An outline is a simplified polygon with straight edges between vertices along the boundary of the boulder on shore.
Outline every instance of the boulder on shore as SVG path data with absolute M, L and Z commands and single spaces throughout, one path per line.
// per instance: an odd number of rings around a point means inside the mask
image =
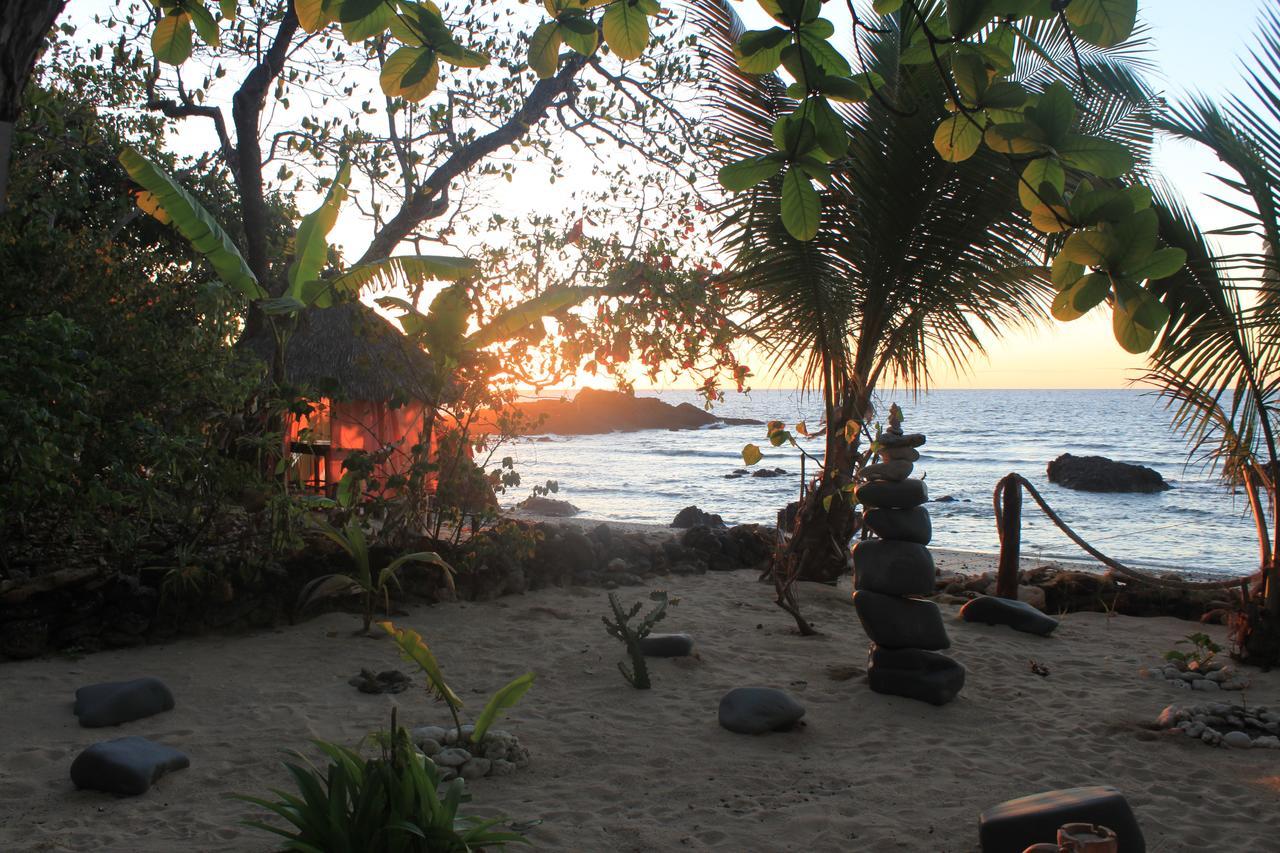
M 726 524 L 720 515 L 706 512 L 695 506 L 688 506 L 681 510 L 675 517 L 671 524 L 672 527 L 686 529 L 698 526 L 704 526 L 714 528 L 725 528 Z
M 534 494 L 517 504 L 518 508 L 537 515 L 548 517 L 567 517 L 575 515 L 580 512 L 579 508 L 567 501 L 548 498 Z
M 1152 493 L 1167 490 L 1171 488 L 1157 471 L 1144 466 L 1115 461 L 1101 456 L 1076 456 L 1066 452 L 1047 464 L 1048 481 L 1075 490 L 1098 492 Z
M 714 425 L 764 425 L 760 420 L 717 417 L 690 403 L 672 405 L 653 397 L 642 397 L 614 391 L 583 388 L 573 399 L 541 400 L 518 404 L 516 408 L 534 424 L 531 432 L 568 435 L 597 434 L 619 431 L 635 431 L 651 429 L 685 430 L 702 428 Z

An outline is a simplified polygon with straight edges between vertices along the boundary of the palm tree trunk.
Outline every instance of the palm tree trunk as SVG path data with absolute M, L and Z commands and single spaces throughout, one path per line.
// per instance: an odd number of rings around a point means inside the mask
M 0 214 L 7 209 L 6 199 L 13 132 L 21 111 L 23 94 L 37 58 L 40 47 L 53 24 L 66 5 L 66 0 L 7 0 L 0 15 Z

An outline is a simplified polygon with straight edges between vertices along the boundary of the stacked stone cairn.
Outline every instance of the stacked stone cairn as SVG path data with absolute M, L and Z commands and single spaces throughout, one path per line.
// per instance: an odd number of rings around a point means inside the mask
M 853 548 L 855 587 L 853 601 L 860 621 L 872 644 L 869 650 L 868 681 L 874 691 L 942 705 L 952 700 L 964 686 L 964 666 L 938 652 L 951 646 L 938 606 L 924 597 L 933 595 L 936 569 L 928 547 L 932 532 L 928 510 L 923 506 L 928 499 L 924 480 L 909 478 L 926 436 L 903 433 L 901 412 L 895 404 L 891 410 L 888 427 L 875 439 L 880 462 L 866 465 L 861 471 L 865 481 L 856 488 L 856 499 L 864 508 L 864 525 L 879 538 L 860 539 Z

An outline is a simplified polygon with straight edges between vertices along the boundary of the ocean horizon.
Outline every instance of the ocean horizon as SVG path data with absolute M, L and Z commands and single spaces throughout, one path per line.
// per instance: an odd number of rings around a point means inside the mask
M 936 547 L 988 554 L 999 550 L 991 497 L 998 480 L 1012 471 L 1027 477 L 1074 530 L 1109 556 L 1136 567 L 1207 577 L 1245 575 L 1257 570 L 1258 549 L 1245 495 L 1227 488 L 1216 472 L 1190 457 L 1188 444 L 1174 428 L 1164 402 L 1150 389 L 947 389 L 877 395 L 878 412 L 895 401 L 904 409 L 906 430 L 928 435 L 913 475 L 927 478 Z M 523 484 L 498 498 L 505 507 L 525 498 L 534 484 L 557 480 L 559 498 L 575 504 L 584 516 L 616 521 L 669 524 L 680 509 L 691 504 L 724 517 L 727 523 L 775 523 L 777 511 L 800 495 L 801 457 L 795 447 L 770 448 L 762 426 L 717 426 L 691 431 L 650 430 L 590 435 L 526 437 L 494 455 L 514 457 Z M 1173 488 L 1156 494 L 1104 494 L 1074 491 L 1048 483 L 1046 465 L 1062 453 L 1103 456 L 1156 469 Z M 816 430 L 822 409 L 815 396 L 792 389 L 772 389 L 730 394 L 712 410 L 717 416 L 785 421 L 790 427 L 802 420 Z M 1093 562 L 1027 499 L 1023 510 L 1022 549 L 1023 557 Z M 759 444 L 766 457 L 752 468 L 782 468 L 786 475 L 771 478 L 729 475 L 746 467 L 739 452 L 746 443 Z M 702 402 L 693 390 L 637 391 L 673 404 Z M 820 438 L 808 452 L 821 456 Z

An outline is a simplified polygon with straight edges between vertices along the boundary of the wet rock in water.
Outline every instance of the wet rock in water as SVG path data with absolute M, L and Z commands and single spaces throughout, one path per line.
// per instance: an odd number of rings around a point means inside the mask
M 931 601 L 891 596 L 865 590 L 853 592 L 855 609 L 864 630 L 873 643 L 886 648 L 897 649 L 911 648 L 929 650 L 949 649 L 950 645 L 938 606 Z
M 1049 481 L 1069 489 L 1095 492 L 1151 493 L 1171 489 L 1159 473 L 1148 467 L 1115 461 L 1102 456 L 1075 456 L 1066 452 L 1047 464 L 1047 472 Z
M 700 526 L 719 528 L 726 527 L 725 523 L 720 515 L 705 512 L 696 506 L 688 506 L 680 511 L 675 517 L 671 524 L 672 527 L 684 529 Z
M 1004 802 L 982 812 L 979 818 L 980 849 L 985 853 L 1007 853 L 1024 850 L 1034 844 L 1056 838 L 1058 828 L 1068 823 L 1092 823 L 1107 827 L 1117 835 L 1118 853 L 1146 853 L 1145 841 L 1132 809 L 1119 791 L 1111 786 L 1090 786 L 1045 792 Z
M 788 472 L 782 468 L 778 467 L 771 469 L 766 468 L 754 470 L 751 476 L 759 478 L 770 478 L 786 476 Z
M 549 517 L 569 517 L 580 513 L 579 508 L 567 501 L 548 498 L 537 495 L 532 495 L 517 504 L 518 508 L 534 514 Z
M 873 645 L 869 651 L 867 672 L 869 685 L 873 691 L 884 694 L 901 696 L 941 706 L 955 698 L 963 687 L 965 679 L 965 669 L 961 664 L 939 653 L 911 648 L 894 650 Z
M 928 595 L 933 592 L 936 571 L 933 559 L 928 549 L 920 544 L 902 541 L 869 539 L 856 542 L 852 550 L 855 578 L 855 588 L 893 596 Z
M 362 669 L 359 674 L 349 679 L 348 683 L 363 693 L 369 694 L 392 693 L 400 693 L 407 689 L 412 683 L 408 676 L 397 670 L 382 671 L 376 674 L 367 669 Z
M 82 727 L 96 727 L 113 726 L 154 715 L 175 708 L 175 700 L 168 687 L 156 677 L 144 677 L 128 681 L 103 683 L 83 687 L 76 690 L 73 710 Z
M 86 788 L 119 795 L 136 796 L 145 793 L 156 781 L 169 772 L 190 767 L 189 757 L 177 750 L 141 737 L 131 736 L 94 744 L 82 751 L 71 764 L 70 776 L 77 788 Z
M 739 468 L 724 476 L 727 479 L 736 479 L 748 476 L 752 473 L 749 469 Z
M 1058 620 L 1043 613 L 1031 605 L 1025 602 L 990 596 L 980 596 L 971 600 L 960 609 L 960 616 L 963 621 L 981 623 L 992 625 L 1006 625 L 1018 631 L 1043 636 L 1049 635 L 1059 624 Z
M 690 635 L 683 633 L 651 634 L 639 640 L 639 644 L 642 654 L 649 657 L 681 657 L 690 655 L 694 647 L 694 641 Z
M 877 437 L 876 442 L 882 449 L 916 448 L 926 443 L 926 436 L 920 433 L 904 434 L 897 434 L 890 432 L 884 432 Z
M 932 529 L 929 511 L 921 505 L 908 509 L 873 509 L 864 514 L 864 522 L 870 529 L 883 539 L 890 540 L 900 540 L 926 545 L 931 541 Z
M 861 484 L 856 488 L 856 499 L 866 507 L 875 508 L 887 508 L 910 509 L 928 501 L 927 487 L 922 479 L 908 479 L 900 482 L 874 481 Z
M 736 733 L 753 734 L 790 729 L 805 715 L 805 708 L 785 691 L 772 688 L 754 687 L 743 687 L 731 690 L 723 696 L 719 704 L 718 717 L 721 726 Z

